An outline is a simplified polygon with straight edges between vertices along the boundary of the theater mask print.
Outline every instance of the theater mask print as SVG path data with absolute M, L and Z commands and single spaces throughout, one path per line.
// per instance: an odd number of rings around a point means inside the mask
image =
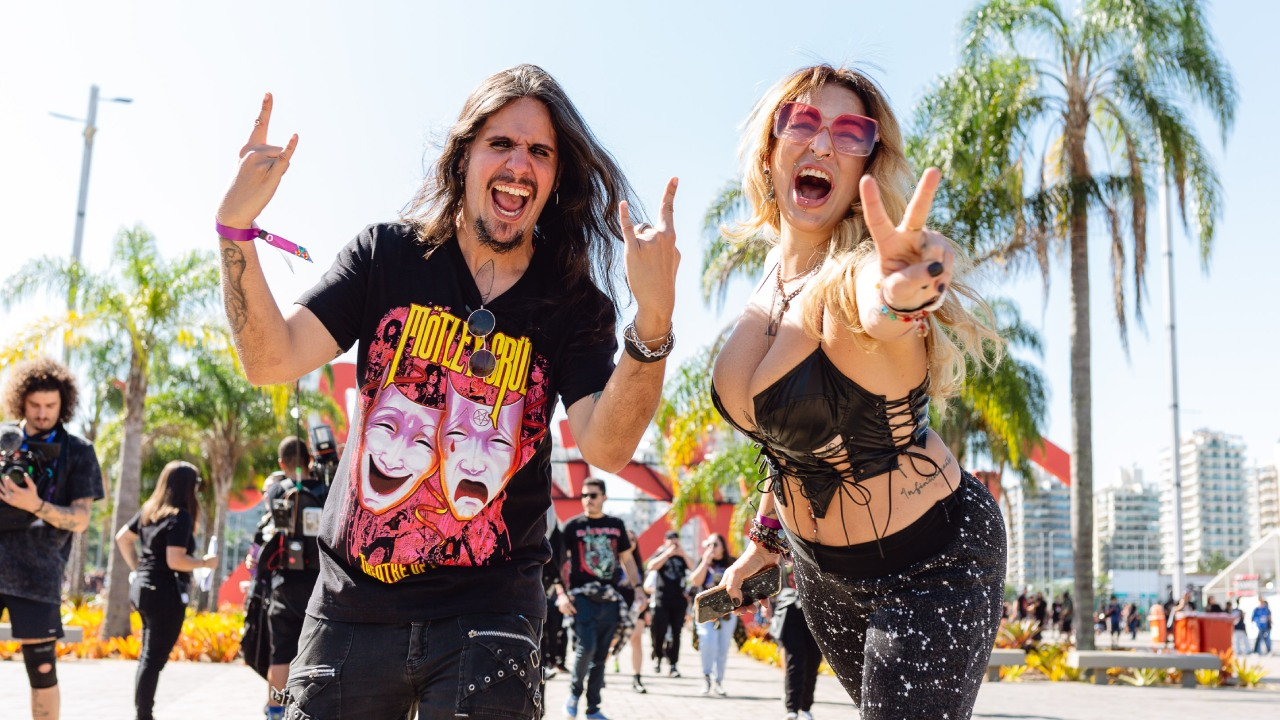
M 469 520 L 491 503 L 502 491 L 518 467 L 520 436 L 524 407 L 524 397 L 509 395 L 510 404 L 492 407 L 465 396 L 450 385 L 447 395 L 445 419 L 440 431 L 441 443 L 441 484 L 452 514 L 459 520 Z
M 511 558 L 511 532 L 524 532 L 525 517 L 519 518 L 514 531 L 504 510 L 514 476 L 533 458 L 547 436 L 548 360 L 533 352 L 531 339 L 495 333 L 486 340 L 498 363 L 494 373 L 485 378 L 472 377 L 467 360 L 482 344 L 466 333 L 464 318 L 444 307 L 412 305 L 390 311 L 379 324 L 368 349 L 361 378 L 360 411 L 351 466 L 341 501 L 337 542 L 352 565 L 382 582 L 394 583 L 438 566 L 478 566 Z M 527 494 L 538 491 L 531 485 L 518 491 Z
M 360 504 L 372 513 L 380 515 L 399 506 L 435 472 L 439 464 L 438 431 L 443 412 L 409 400 L 395 384 L 390 384 L 379 393 L 366 418 L 364 437 L 365 452 L 361 460 Z

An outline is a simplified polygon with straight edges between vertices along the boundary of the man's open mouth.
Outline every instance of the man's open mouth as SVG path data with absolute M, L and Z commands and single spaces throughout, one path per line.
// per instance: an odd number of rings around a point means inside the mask
M 514 220 L 519 218 L 530 201 L 532 193 L 528 187 L 507 183 L 497 183 L 491 191 L 491 198 L 495 211 L 499 217 L 508 220 Z
M 832 192 L 833 186 L 831 175 L 824 170 L 810 166 L 802 167 L 793 180 L 794 192 L 796 203 L 804 207 L 814 207 L 822 205 L 828 198 Z

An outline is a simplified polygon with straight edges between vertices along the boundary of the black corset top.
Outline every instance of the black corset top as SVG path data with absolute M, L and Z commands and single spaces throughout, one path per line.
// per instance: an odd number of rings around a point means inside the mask
M 941 471 L 933 460 L 920 451 L 925 447 L 928 435 L 929 377 L 904 397 L 891 400 L 867 390 L 839 371 L 820 347 L 751 400 L 756 427 L 753 431 L 736 424 L 725 408 L 712 382 L 712 401 L 725 420 L 760 445 L 766 484 L 761 489 L 773 491 L 781 504 L 787 505 L 781 474 L 798 479 L 815 517 L 823 517 L 835 493 L 842 489 L 859 504 L 866 505 L 871 498 L 861 482 L 897 469 L 900 456 L 927 465 L 926 476 Z

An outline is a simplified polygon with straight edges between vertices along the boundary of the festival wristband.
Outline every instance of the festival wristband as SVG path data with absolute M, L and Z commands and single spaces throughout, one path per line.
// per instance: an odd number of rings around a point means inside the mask
M 774 530 L 782 530 L 782 525 L 778 519 L 761 514 L 757 514 L 756 519 L 761 525 Z
M 215 221 L 216 230 L 219 236 L 230 241 L 239 242 L 250 242 L 256 239 L 263 239 L 266 243 L 309 262 L 313 261 L 305 248 L 289 241 L 284 238 L 261 229 L 254 223 L 250 229 L 231 228 Z

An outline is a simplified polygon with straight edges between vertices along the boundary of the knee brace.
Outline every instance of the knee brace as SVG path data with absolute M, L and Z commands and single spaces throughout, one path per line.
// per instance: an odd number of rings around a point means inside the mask
M 57 686 L 56 665 L 56 640 L 50 640 L 45 642 L 22 645 L 23 657 L 31 689 L 45 689 Z

